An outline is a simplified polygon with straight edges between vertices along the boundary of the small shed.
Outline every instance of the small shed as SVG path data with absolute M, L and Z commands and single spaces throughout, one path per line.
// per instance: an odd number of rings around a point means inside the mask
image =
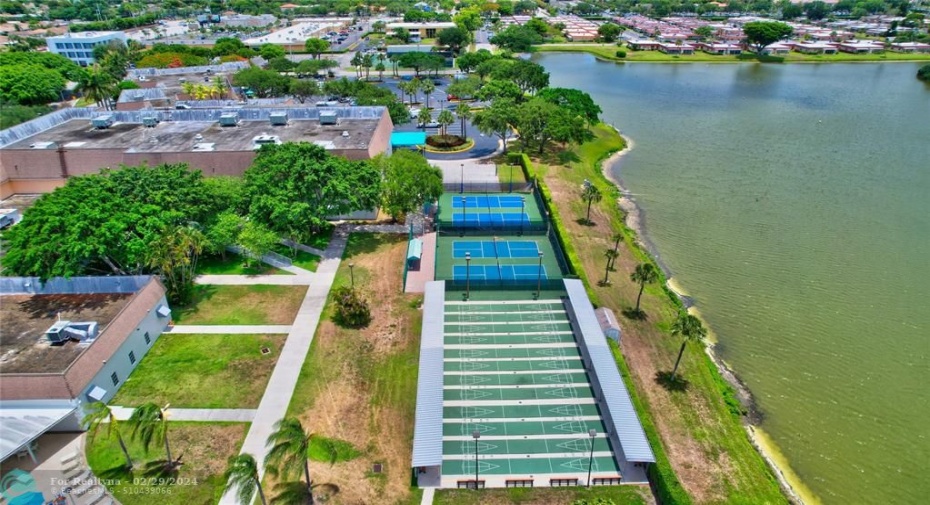
M 413 270 L 419 270 L 420 266 L 420 262 L 422 255 L 423 244 L 421 239 L 413 238 L 408 243 L 407 259 L 408 269 Z
M 602 307 L 595 310 L 595 315 L 605 337 L 615 340 L 619 345 L 621 337 L 621 330 L 617 320 L 614 314 L 609 308 Z

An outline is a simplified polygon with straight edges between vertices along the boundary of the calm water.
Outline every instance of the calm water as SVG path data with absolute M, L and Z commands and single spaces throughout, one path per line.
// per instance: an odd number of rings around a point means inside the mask
M 612 64 L 575 54 L 542 56 L 537 60 L 551 72 L 553 86 L 575 87 L 591 93 L 604 110 L 603 116 L 634 140 L 636 147 L 624 161 L 618 175 L 645 211 L 647 234 L 662 259 L 714 329 L 722 356 L 749 385 L 766 417 L 763 426 L 804 483 L 826 504 L 924 503 L 930 492 L 930 195 L 930 88 L 915 79 L 917 64 L 796 65 Z

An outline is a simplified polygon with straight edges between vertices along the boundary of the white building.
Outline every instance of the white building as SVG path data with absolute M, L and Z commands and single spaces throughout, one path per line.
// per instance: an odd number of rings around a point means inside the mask
M 125 44 L 127 40 L 126 33 L 119 31 L 102 31 L 98 32 L 83 32 L 67 33 L 63 35 L 46 38 L 48 48 L 50 52 L 64 56 L 82 66 L 87 66 L 94 63 L 93 48 L 98 45 L 105 44 L 113 40 L 119 40 Z

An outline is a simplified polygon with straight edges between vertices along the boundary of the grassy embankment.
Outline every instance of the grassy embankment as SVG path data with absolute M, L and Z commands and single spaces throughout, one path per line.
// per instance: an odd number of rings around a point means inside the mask
M 596 503 L 597 499 L 611 500 L 615 505 L 636 505 L 652 503 L 652 499 L 647 488 L 636 486 L 606 486 L 587 488 L 582 487 L 560 488 L 534 488 L 488 489 L 479 491 L 451 489 L 437 490 L 434 501 L 435 505 L 508 505 L 512 504 L 541 505 L 550 505 L 569 504 L 577 500 L 586 500 L 590 503 Z
M 226 468 L 227 458 L 238 453 L 249 423 L 217 423 L 171 422 L 167 430 L 173 458 L 182 457 L 183 465 L 168 483 L 156 474 L 146 470 L 147 465 L 165 458 L 164 446 L 157 438 L 146 452 L 138 441 L 130 440 L 124 424 L 124 438 L 135 467 L 131 472 L 124 470 L 125 460 L 114 433 L 107 435 L 107 426 L 102 426 L 96 436 L 88 439 L 86 449 L 87 461 L 95 476 L 102 481 L 117 500 L 124 505 L 148 505 L 154 503 L 162 505 L 211 505 L 217 503 L 226 485 L 222 475 Z
M 693 345 L 687 348 L 679 372 L 685 380 L 683 388 L 668 390 L 658 378 L 672 369 L 681 341 L 669 334 L 670 323 L 681 308 L 679 300 L 665 288 L 663 278 L 658 284 L 647 286 L 641 303 L 647 317 L 641 320 L 620 316 L 624 330 L 622 355 L 616 350 L 618 364 L 627 382 L 634 385 L 634 400 L 658 459 L 653 474 L 663 503 L 732 503 L 761 504 L 786 502 L 775 477 L 751 443 L 744 429 L 739 405 L 733 393 L 701 346 Z M 623 139 L 608 125 L 599 125 L 593 129 L 595 139 L 564 152 L 550 154 L 532 164 L 529 173 L 542 178 L 544 197 L 552 202 L 557 228 L 568 237 L 567 256 L 585 278 L 594 304 L 613 308 L 618 315 L 631 312 L 639 288 L 628 277 L 638 263 L 654 261 L 636 243 L 635 233 L 624 225 L 622 213 L 616 202 L 619 192 L 601 173 L 601 163 L 612 153 L 626 147 Z M 592 226 L 584 225 L 585 204 L 580 197 L 580 186 L 585 179 L 592 181 L 605 197 L 591 209 Z M 613 246 L 612 234 L 623 234 L 615 271 L 610 274 L 611 286 L 600 286 L 595 283 L 604 276 L 605 251 Z
M 358 451 L 356 457 L 333 464 L 322 462 L 311 466 L 315 481 L 337 486 L 340 491 L 330 498 L 330 503 L 420 503 L 420 490 L 411 487 L 410 457 L 412 444 L 416 395 L 422 296 L 401 293 L 402 269 L 407 247 L 406 235 L 357 233 L 351 235 L 333 287 L 351 284 L 348 263 L 354 263 L 354 284 L 369 302 L 373 320 L 368 327 L 356 330 L 339 327 L 332 322 L 333 305 L 330 299 L 325 307 L 313 343 L 302 368 L 287 415 L 299 417 L 306 429 L 323 436 L 346 442 Z M 384 465 L 381 473 L 372 472 L 375 462 Z
M 783 63 L 878 62 L 899 61 L 930 61 L 930 54 L 909 54 L 886 51 L 880 54 L 858 54 L 840 53 L 833 55 L 810 55 L 793 52 L 784 56 L 767 56 L 759 57 L 754 54 L 746 53 L 739 55 L 715 55 L 698 51 L 692 55 L 670 55 L 657 51 L 633 51 L 626 47 L 619 47 L 615 44 L 605 44 L 592 43 L 588 44 L 545 44 L 533 47 L 537 52 L 580 52 L 592 54 L 602 59 L 619 62 L 688 63 L 692 62 L 713 63 L 729 63 L 750 62 Z M 619 50 L 624 50 L 627 54 L 625 58 L 618 58 L 615 53 Z

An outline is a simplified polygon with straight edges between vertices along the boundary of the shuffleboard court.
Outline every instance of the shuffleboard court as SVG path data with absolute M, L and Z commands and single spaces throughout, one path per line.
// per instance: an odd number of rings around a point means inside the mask
M 477 208 L 481 207 L 488 208 L 519 208 L 525 205 L 525 197 L 517 195 L 502 195 L 498 196 L 482 195 L 468 195 L 464 196 L 452 196 L 452 208 Z
M 538 312 L 490 313 L 479 313 L 475 314 L 461 313 L 447 313 L 445 320 L 448 323 L 454 323 L 459 322 L 466 323 L 489 322 L 567 322 L 568 319 L 564 312 L 546 312 L 536 311 Z
M 443 437 L 471 437 L 473 432 L 477 430 L 482 437 L 558 435 L 577 434 L 587 436 L 589 430 L 594 429 L 601 438 L 606 431 L 601 420 L 538 421 L 530 420 L 529 421 L 511 422 L 443 422 Z
M 564 305 L 559 302 L 549 302 L 531 303 L 525 302 L 507 303 L 503 301 L 498 301 L 490 303 L 477 301 L 469 301 L 467 302 L 446 302 L 445 309 L 445 315 L 456 314 L 497 313 L 509 314 L 514 313 L 549 312 L 554 311 L 564 314 Z
M 448 420 L 457 419 L 468 419 L 479 418 L 483 419 L 506 418 L 516 419 L 531 418 L 578 417 L 585 416 L 598 416 L 599 412 L 597 406 L 593 404 L 565 404 L 561 405 L 515 405 L 467 406 L 463 407 L 457 406 L 448 406 L 443 408 L 443 417 Z
M 445 372 L 491 372 L 495 371 L 506 372 L 535 371 L 570 370 L 584 370 L 584 365 L 580 359 L 534 360 L 523 360 L 510 359 L 497 361 L 445 361 L 444 366 Z
M 500 386 L 533 385 L 583 384 L 589 382 L 587 375 L 583 372 L 579 373 L 524 374 L 502 374 L 496 375 L 486 374 L 444 375 L 444 386 Z
M 480 389 L 445 389 L 443 393 L 443 399 L 447 401 L 501 401 L 534 400 L 556 400 L 586 398 L 593 398 L 593 392 L 588 385 L 577 387 L 573 386 L 555 387 L 494 388 Z
M 484 323 L 480 324 L 454 323 L 444 324 L 445 334 L 465 334 L 469 335 L 482 334 L 504 334 L 525 333 L 529 334 L 536 333 L 569 332 L 573 331 L 569 322 L 517 322 L 513 323 Z
M 448 359 L 460 358 L 475 359 L 516 358 L 564 357 L 569 358 L 580 358 L 580 352 L 577 347 L 561 347 L 557 348 L 495 348 L 473 349 L 444 349 L 444 357 Z
M 486 336 L 477 335 L 457 336 L 446 336 L 444 342 L 447 345 L 512 345 L 529 344 L 552 343 L 574 343 L 574 336 L 571 334 L 533 334 L 529 335 L 508 335 Z
M 583 473 L 589 470 L 589 457 L 580 455 L 576 458 L 536 458 L 479 460 L 478 471 L 483 475 L 529 475 Z M 444 460 L 442 466 L 442 474 L 452 476 L 474 477 L 476 468 L 474 458 L 467 458 L 459 460 Z M 619 473 L 619 468 L 612 457 L 602 456 L 594 458 L 591 467 L 593 473 Z
M 467 253 L 472 258 L 537 258 L 539 254 L 539 249 L 538 244 L 534 241 L 521 241 L 496 240 L 492 241 L 458 241 L 453 243 L 453 258 L 465 258 Z
M 495 440 L 479 439 L 478 445 L 478 454 L 534 454 L 557 453 L 581 453 L 587 456 L 591 449 L 591 439 L 587 435 L 576 438 L 533 439 Z M 451 440 L 443 441 L 443 454 L 475 455 L 475 442 L 466 440 L 457 441 Z M 606 438 L 594 438 L 594 451 L 611 451 L 611 446 Z

